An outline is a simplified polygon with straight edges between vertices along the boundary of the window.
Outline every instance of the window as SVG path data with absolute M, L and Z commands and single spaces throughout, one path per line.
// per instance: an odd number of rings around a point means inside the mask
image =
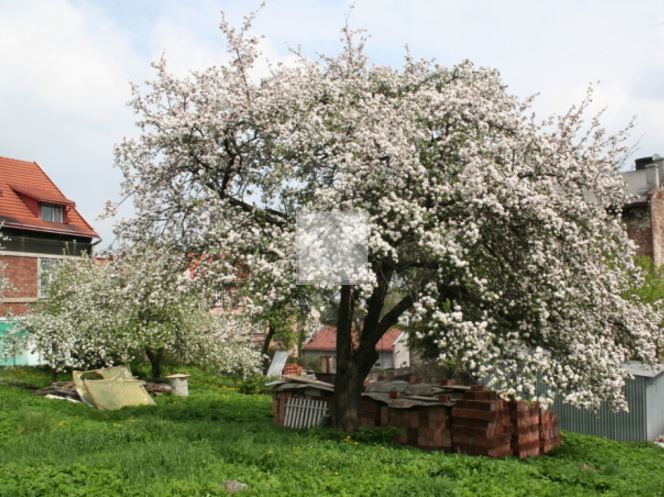
M 47 298 L 48 288 L 53 280 L 55 273 L 62 261 L 61 259 L 51 258 L 39 258 L 39 293 L 38 291 L 39 298 Z
M 63 223 L 64 217 L 64 211 L 62 206 L 50 204 L 41 204 L 41 219 L 44 221 L 58 223 Z

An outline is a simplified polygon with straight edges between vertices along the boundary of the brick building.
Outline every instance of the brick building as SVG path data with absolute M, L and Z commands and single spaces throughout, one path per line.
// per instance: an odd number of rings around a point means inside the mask
M 11 322 L 27 312 L 29 304 L 43 297 L 53 268 L 63 258 L 80 256 L 84 253 L 91 254 L 94 246 L 100 239 L 97 233 L 83 218 L 77 210 L 74 202 L 63 194 L 37 163 L 0 157 L 0 232 L 5 237 L 0 243 L 0 261 L 6 265 L 5 272 L 13 288 L 0 301 L 0 338 Z
M 660 266 L 664 261 L 664 157 L 653 155 L 635 160 L 635 170 L 623 173 L 621 177 L 625 180 L 627 192 L 631 195 L 631 200 L 623 207 L 623 218 L 630 238 L 637 243 L 639 254 L 648 256 L 652 258 L 656 266 Z

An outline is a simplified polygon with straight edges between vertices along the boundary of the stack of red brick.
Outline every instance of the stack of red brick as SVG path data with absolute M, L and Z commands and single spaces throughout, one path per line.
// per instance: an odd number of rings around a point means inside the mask
M 505 401 L 499 398 L 496 392 L 486 391 L 480 386 L 473 386 L 456 404 L 452 411 L 452 432 L 453 450 L 467 454 L 497 457 L 512 455 L 521 458 L 537 456 L 549 452 L 562 443 L 555 414 L 541 409 L 538 404 L 519 401 Z
M 287 376 L 287 375 L 298 376 L 304 373 L 304 368 L 301 366 L 297 364 L 289 363 L 290 364 L 286 364 L 282 371 L 282 375 Z
M 421 406 L 408 409 L 396 409 L 385 406 L 381 406 L 381 425 L 400 428 L 401 432 L 395 442 L 399 444 L 413 445 L 425 450 L 451 450 L 452 444 L 449 423 L 449 408 L 442 405 L 434 406 Z
M 381 425 L 380 418 L 380 404 L 372 399 L 363 396 L 360 401 L 358 412 L 360 426 L 367 427 L 375 427 Z
M 504 400 L 500 399 L 496 392 L 485 391 L 480 387 L 472 387 L 456 404 L 452 411 L 452 434 L 453 450 L 467 454 L 494 457 L 508 456 L 512 454 L 511 442 L 512 428 L 510 413 Z
M 540 407 L 536 404 L 530 404 L 520 401 L 510 401 L 509 408 L 513 429 L 511 443 L 514 456 L 521 458 L 536 456 L 540 455 Z
M 367 427 L 373 427 L 377 426 L 398 428 L 400 432 L 396 439 L 396 443 L 406 445 L 413 445 L 423 449 L 432 450 L 450 450 L 452 445 L 449 426 L 450 408 L 444 405 L 438 404 L 427 406 L 421 405 L 408 408 L 396 408 L 380 403 L 369 398 L 363 396 L 359 408 L 360 426 Z
M 395 442 L 400 444 L 411 445 L 427 450 L 452 450 L 471 455 L 482 455 L 490 457 L 514 456 L 524 458 L 548 453 L 562 443 L 556 415 L 551 412 L 542 410 L 538 405 L 520 401 L 504 401 L 493 391 L 486 391 L 480 386 L 473 386 L 459 399 L 451 401 L 447 395 L 441 402 L 433 402 L 427 406 L 407 398 L 399 399 L 397 394 L 388 403 L 368 397 L 362 397 L 359 407 L 360 427 L 393 427 L 401 430 Z M 274 391 L 273 412 L 274 424 L 284 425 L 287 400 L 296 395 L 325 400 L 331 409 L 332 392 L 324 392 L 312 397 L 304 392 L 295 390 Z
M 540 450 L 541 454 L 546 454 L 561 444 L 561 436 L 557 416 L 554 412 L 541 410 L 540 415 L 540 423 L 539 427 L 540 439 Z
M 293 396 L 293 392 L 288 391 L 276 392 L 278 393 L 273 394 L 273 401 L 272 406 L 273 422 L 275 425 L 282 426 L 284 425 L 286 409 L 286 404 L 288 400 Z

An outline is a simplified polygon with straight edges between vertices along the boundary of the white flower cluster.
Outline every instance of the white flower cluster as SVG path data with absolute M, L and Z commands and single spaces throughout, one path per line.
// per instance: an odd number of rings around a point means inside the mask
M 218 281 L 242 281 L 245 308 L 258 318 L 299 298 L 294 263 L 295 218 L 300 211 L 362 211 L 368 214 L 370 282 L 353 288 L 352 309 L 368 336 L 400 315 L 402 321 L 438 345 L 441 360 L 455 359 L 511 397 L 533 395 L 537 376 L 575 405 L 594 407 L 602 399 L 624 408 L 622 362 L 631 358 L 653 362 L 661 339 L 660 316 L 647 306 L 632 304 L 621 295 L 639 276 L 633 262 L 634 246 L 627 237 L 619 215 L 624 200 L 623 183 L 614 171 L 624 154 L 627 130 L 608 136 L 597 119 L 584 119 L 591 96 L 562 116 L 536 123 L 526 102 L 509 95 L 497 71 L 464 62 L 450 69 L 408 56 L 400 69 L 370 65 L 364 51 L 364 39 L 346 28 L 341 54 L 312 61 L 297 53 L 297 64 L 275 67 L 271 75 L 258 83 L 248 76 L 257 57 L 257 39 L 248 35 L 250 17 L 240 32 L 223 23 L 232 62 L 178 79 L 169 74 L 164 59 L 155 64 L 156 76 L 144 93 L 136 86 L 132 106 L 138 117 L 139 136 L 125 140 L 116 147 L 116 162 L 124 174 L 123 193 L 132 198 L 138 216 L 119 225 L 122 236 L 139 241 L 156 232 L 186 250 L 210 254 L 206 275 Z M 339 289 L 310 289 L 305 302 L 339 302 Z M 404 296 L 391 311 L 385 306 L 393 294 Z
M 239 317 L 233 320 L 212 315 L 209 311 L 210 300 L 204 291 L 183 277 L 183 259 L 150 245 L 139 250 L 137 246 L 101 264 L 89 258 L 67 260 L 58 270 L 48 292 L 48 299 L 38 304 L 17 329 L 17 339 L 25 329 L 31 347 L 54 369 L 81 368 L 122 363 L 145 356 L 146 351 L 160 351 L 165 357 L 181 362 L 199 364 L 221 371 L 254 370 L 260 366 L 261 358 L 248 341 L 250 334 Z

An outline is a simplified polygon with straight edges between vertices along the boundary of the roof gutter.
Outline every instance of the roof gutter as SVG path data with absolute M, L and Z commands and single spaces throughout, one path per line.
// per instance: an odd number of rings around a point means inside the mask
M 38 226 L 24 224 L 5 221 L 3 225 L 6 228 L 23 229 L 29 231 L 34 231 L 46 233 L 64 234 L 84 237 L 92 239 L 97 239 L 101 242 L 101 238 L 96 232 L 88 233 L 77 231 L 66 230 L 54 228 L 45 228 Z

